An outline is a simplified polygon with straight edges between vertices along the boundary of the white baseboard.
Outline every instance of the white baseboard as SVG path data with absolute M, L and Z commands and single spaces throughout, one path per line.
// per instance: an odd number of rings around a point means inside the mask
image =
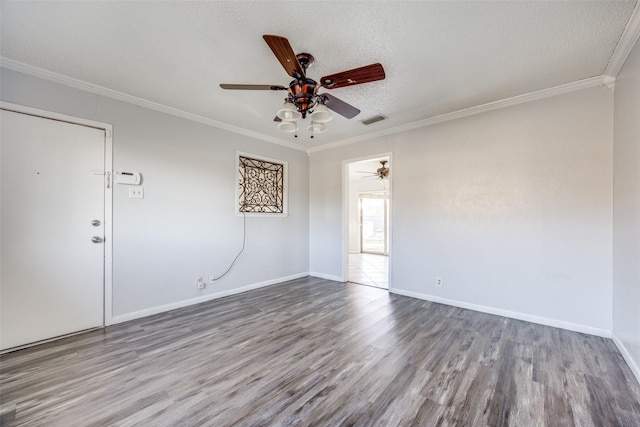
M 614 333 L 608 330 L 552 319 L 469 303 L 396 288 L 390 288 L 389 292 L 396 294 L 443 304 L 501 316 L 588 334 L 612 339 L 637 379 L 640 383 L 640 369 L 624 344 Z M 343 282 L 342 277 L 312 272 L 306 272 L 270 280 L 194 298 L 121 315 L 113 316 L 111 324 L 115 324 L 137 319 L 204 302 L 241 293 L 260 288 L 308 276 L 316 277 L 328 280 Z
M 610 330 L 602 329 L 574 323 L 516 312 L 475 304 L 440 297 L 391 287 L 388 292 L 396 294 L 467 309 L 535 323 L 608 338 L 612 338 L 629 364 L 636 377 L 640 380 L 640 371 L 621 341 L 615 337 Z M 164 305 L 153 307 L 130 313 L 113 316 L 111 324 L 115 324 L 137 319 L 172 310 L 189 306 L 216 299 L 241 293 L 260 288 L 304 277 L 309 276 L 340 282 L 344 282 L 341 277 L 317 272 L 306 272 L 278 278 L 241 287 L 201 296 Z
M 342 277 L 321 273 L 313 272 L 309 272 L 308 275 L 310 276 L 324 279 L 329 280 L 341 282 L 345 282 Z
M 130 313 L 114 316 L 112 318 L 111 324 L 115 324 L 137 319 L 172 310 L 189 306 L 216 299 L 241 293 L 260 288 L 300 278 L 309 276 L 309 273 L 306 272 L 270 280 L 232 289 L 222 291 L 216 293 L 199 296 L 195 298 L 180 301 L 164 305 L 153 307 Z
M 611 338 L 611 331 L 604 329 L 553 319 L 522 313 L 491 307 L 476 304 L 468 303 L 441 297 L 395 288 L 390 288 L 389 291 L 393 293 L 429 301 L 472 310 L 530 322 L 543 325 L 555 327 L 568 330 L 607 338 Z
M 639 383 L 640 381 L 640 369 L 638 365 L 631 355 L 630 353 L 622 341 L 616 336 L 615 331 L 611 334 L 614 342 L 620 352 L 627 363 Z

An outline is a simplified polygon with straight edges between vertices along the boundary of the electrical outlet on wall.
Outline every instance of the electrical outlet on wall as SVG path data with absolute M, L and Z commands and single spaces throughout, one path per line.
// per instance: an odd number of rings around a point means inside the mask
M 197 289 L 199 290 L 203 290 L 205 288 L 205 284 L 204 279 L 203 277 L 199 277 L 197 280 Z
M 135 186 L 136 187 L 129 187 L 128 192 L 129 190 L 129 198 L 132 199 L 144 199 L 144 191 L 143 187 L 139 187 Z
M 209 284 L 214 284 L 215 280 L 215 276 L 214 275 L 210 275 L 212 276 L 209 276 Z
M 442 278 L 438 277 L 436 279 L 436 286 L 441 287 L 443 282 Z

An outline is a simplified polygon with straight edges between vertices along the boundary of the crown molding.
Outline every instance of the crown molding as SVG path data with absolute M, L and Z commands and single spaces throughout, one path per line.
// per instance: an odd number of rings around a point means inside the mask
M 66 76 L 6 58 L 0 56 L 0 66 L 9 69 L 57 83 L 161 112 L 245 136 L 305 152 L 309 155 L 316 152 L 340 147 L 429 126 L 482 113 L 559 95 L 597 86 L 604 86 L 611 89 L 615 80 L 609 75 L 598 76 L 550 88 L 448 113 L 390 128 L 353 137 L 310 148 L 287 141 L 244 129 L 171 107 Z M 631 20 L 637 20 L 640 14 L 635 13 Z M 630 45 L 627 56 L 634 44 Z M 640 31 L 636 31 L 636 40 Z M 636 24 L 639 30 L 640 25 Z
M 49 71 L 13 60 L 4 57 L 0 57 L 0 67 L 8 69 L 67 86 L 114 99 L 199 123 L 256 139 L 298 150 L 307 152 L 307 148 L 287 141 L 244 129 L 165 105 L 96 85 L 80 80 Z
M 395 127 L 350 138 L 315 147 L 309 149 L 309 153 L 311 153 L 341 147 L 347 145 L 408 131 L 474 115 L 551 97 L 597 86 L 604 86 L 608 87 L 611 83 L 611 78 L 605 80 L 605 76 L 598 76 L 550 88 L 476 106 L 409 123 Z
M 604 78 L 603 79 L 602 86 L 606 88 L 613 92 L 615 89 L 616 78 L 606 75 L 602 77 Z
M 623 65 L 636 43 L 640 37 L 640 3 L 637 3 L 631 17 L 628 22 L 617 45 L 610 61 L 605 70 L 604 74 L 613 77 L 617 77 Z

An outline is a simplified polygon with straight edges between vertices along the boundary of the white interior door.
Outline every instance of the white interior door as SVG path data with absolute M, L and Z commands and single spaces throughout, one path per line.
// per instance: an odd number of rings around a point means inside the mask
M 1 159 L 0 294 L 0 349 L 11 348 L 103 325 L 104 321 L 104 248 L 105 130 L 4 110 L 0 110 L 1 131 L 0 146 Z

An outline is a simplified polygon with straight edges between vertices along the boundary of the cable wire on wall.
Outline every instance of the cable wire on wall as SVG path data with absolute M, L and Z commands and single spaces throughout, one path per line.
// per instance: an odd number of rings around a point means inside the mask
M 219 276 L 213 278 L 215 279 L 212 280 L 216 281 L 222 278 L 229 273 L 242 253 L 244 252 L 246 244 L 246 214 L 243 212 L 241 212 L 243 216 L 243 230 L 242 245 L 241 249 L 235 257 L 226 271 Z

